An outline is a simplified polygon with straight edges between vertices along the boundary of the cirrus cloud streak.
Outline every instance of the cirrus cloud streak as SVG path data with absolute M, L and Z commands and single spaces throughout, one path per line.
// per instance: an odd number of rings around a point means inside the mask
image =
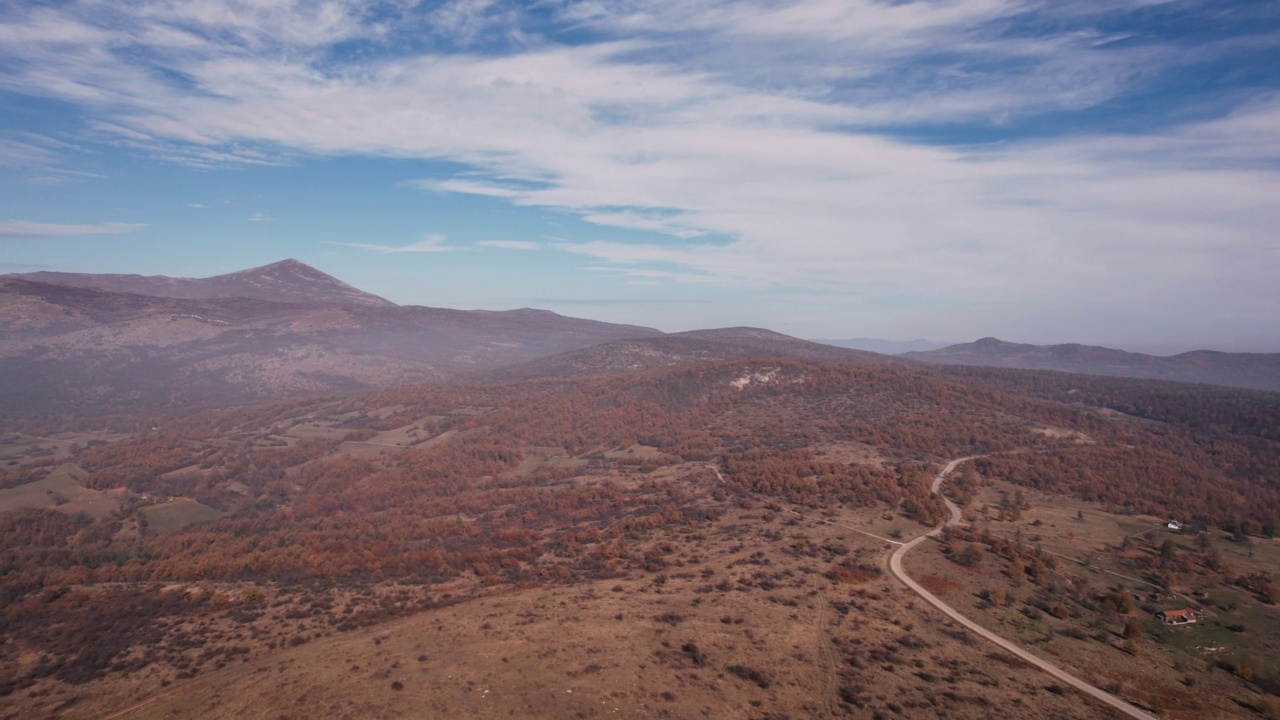
M 148 227 L 144 224 L 113 222 L 91 224 L 49 223 L 28 221 L 10 220 L 0 222 L 0 238 L 49 238 L 94 235 L 115 235 L 133 232 Z

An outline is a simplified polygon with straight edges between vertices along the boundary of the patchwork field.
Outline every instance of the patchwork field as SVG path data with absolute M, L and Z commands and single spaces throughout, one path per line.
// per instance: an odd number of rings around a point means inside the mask
M 22 508 L 38 508 L 55 509 L 69 513 L 84 512 L 95 518 L 104 518 L 119 507 L 122 494 L 88 489 L 78 484 L 77 479 L 86 474 L 74 465 L 65 464 L 57 467 L 40 480 L 0 490 L 0 512 Z
M 180 498 L 171 501 L 150 506 L 143 508 L 141 512 L 151 530 L 162 534 L 175 532 L 193 524 L 215 520 L 224 514 L 220 511 L 190 499 Z

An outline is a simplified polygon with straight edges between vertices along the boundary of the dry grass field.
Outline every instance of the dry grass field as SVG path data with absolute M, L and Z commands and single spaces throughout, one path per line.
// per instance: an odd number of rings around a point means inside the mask
M 173 586 L 172 592 L 217 595 L 227 611 L 167 629 L 169 661 L 75 685 L 46 681 L 12 696 L 2 717 L 116 718 L 631 717 L 699 718 L 916 717 L 985 718 L 1001 712 L 1023 718 L 1105 717 L 1111 712 L 971 636 L 900 586 L 883 569 L 894 538 L 911 538 L 926 530 L 891 508 L 795 507 L 767 498 L 739 499 L 710 525 L 650 539 L 659 568 L 627 571 L 615 578 L 545 587 L 485 586 L 473 579 L 442 586 L 383 587 L 370 595 L 339 587 L 307 593 L 251 585 Z M 1168 535 L 1157 518 L 1118 515 L 1081 501 L 1022 489 L 1027 506 L 1018 522 L 999 519 L 1002 499 L 1019 488 L 987 481 L 965 510 L 975 529 L 1022 542 L 1058 559 L 1051 580 L 1035 583 L 1008 575 L 1001 560 L 988 553 L 976 567 L 959 566 L 938 543 L 927 543 L 907 557 L 907 569 L 927 587 L 973 619 L 1088 680 L 1174 718 L 1250 716 L 1271 711 L 1267 700 L 1236 676 L 1214 666 L 1216 654 L 1275 652 L 1263 639 L 1279 635 L 1275 613 L 1240 592 L 1188 575 L 1178 590 L 1199 597 L 1207 588 L 1218 608 L 1212 623 L 1166 630 L 1140 608 L 1133 614 L 1143 636 L 1125 638 L 1124 620 L 1072 606 L 1062 617 L 1036 609 L 1044 588 L 1077 581 L 1103 592 L 1122 589 L 1141 599 L 1153 593 L 1125 554 L 1151 553 Z M 700 477 L 699 502 L 708 503 L 718 481 L 693 463 L 637 474 L 576 476 L 572 483 L 631 483 Z M 217 511 L 184 498 L 142 509 L 152 531 L 164 533 L 217 517 Z M 1272 543 L 1254 544 L 1252 558 L 1224 537 L 1210 540 L 1244 570 L 1273 567 L 1280 550 Z M 514 474 L 578 459 L 552 455 L 555 448 L 532 448 Z M 352 615 L 388 607 L 396 619 L 370 624 L 347 622 Z M 76 485 L 61 471 L 21 489 L 28 494 L 51 482 Z M 635 447 L 604 454 L 622 462 L 654 454 Z M 1189 553 L 1191 537 L 1172 536 Z M 107 495 L 81 489 L 86 498 Z
M 57 467 L 42 479 L 11 488 L 0 489 L 0 512 L 21 508 L 39 508 L 56 509 L 73 514 L 84 512 L 95 518 L 105 517 L 118 507 L 120 493 L 104 492 L 84 488 L 75 479 L 85 474 L 74 465 L 65 464 Z
M 222 517 L 223 513 L 193 500 L 185 498 L 179 498 L 171 501 L 150 506 L 142 509 L 142 514 L 146 519 L 147 525 L 152 531 L 163 534 L 175 532 L 195 523 L 206 522 Z
M 531 588 L 458 584 L 443 604 L 371 627 L 338 629 L 344 599 L 324 601 L 334 609 L 307 620 L 287 620 L 309 605 L 303 597 L 276 598 L 264 587 L 270 613 L 244 627 L 235 643 L 270 637 L 277 645 L 204 665 L 193 679 L 151 668 L 139 674 L 118 673 L 73 689 L 50 683 L 11 697 L 11 718 L 50 713 L 69 718 L 206 718 L 529 717 L 559 718 L 634 717 L 702 718 L 915 717 L 986 718 L 1001 712 L 1023 718 L 1106 717 L 1108 712 L 1038 672 L 984 645 L 920 601 L 883 571 L 889 545 L 848 529 L 881 524 L 885 509 L 833 509 L 801 518 L 778 506 L 746 503 L 699 532 L 671 532 L 653 542 L 663 568 L 584 583 Z M 443 587 L 405 590 L 407 597 L 441 602 Z M 236 637 L 226 619 L 212 623 L 207 637 Z M 297 645 L 282 640 L 296 635 L 307 640 Z

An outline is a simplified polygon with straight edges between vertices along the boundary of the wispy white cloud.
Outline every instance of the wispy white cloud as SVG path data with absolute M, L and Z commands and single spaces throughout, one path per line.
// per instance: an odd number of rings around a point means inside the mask
M 60 186 L 79 181 L 104 178 L 102 174 L 68 166 L 68 158 L 87 152 L 83 147 L 39 132 L 8 132 L 9 137 L 0 138 L 0 167 L 15 168 L 25 172 L 24 182 L 29 185 L 44 186 Z
M 57 154 L 46 147 L 32 143 L 15 140 L 0 139 L 0 166 L 23 166 L 46 165 L 55 162 L 58 158 Z
M 478 241 L 474 244 L 480 246 L 504 249 L 527 251 L 538 250 L 541 246 L 539 243 L 531 241 L 505 240 L 492 240 L 488 241 Z
M 447 0 L 436 7 L 429 15 L 429 27 L 434 34 L 447 38 L 450 42 L 462 46 L 471 46 L 492 35 L 518 35 L 519 17 L 518 5 L 492 0 Z
M 92 235 L 114 235 L 132 232 L 148 227 L 144 224 L 112 222 L 93 224 L 48 223 L 16 220 L 0 221 L 0 238 L 47 238 Z
M 420 253 L 451 252 L 466 249 L 456 246 L 444 245 L 445 237 L 440 235 L 432 235 L 418 242 L 400 246 L 367 243 L 329 242 L 329 244 L 360 249 L 384 254 L 405 253 Z
M 690 227 L 682 222 L 679 214 L 674 216 L 654 212 L 619 211 L 615 212 L 588 212 L 582 216 L 585 221 L 600 225 L 630 229 L 654 231 L 682 238 L 693 238 L 707 234 L 705 230 Z
M 1280 293 L 1268 278 L 1280 275 L 1272 228 L 1280 224 L 1280 102 L 1260 96 L 1223 118 L 1189 120 L 1138 133 L 1074 133 L 989 144 L 943 146 L 910 139 L 912 127 L 970 123 L 989 129 L 1048 114 L 1095 107 L 1145 87 L 1148 78 L 1222 49 L 1138 41 L 1073 23 L 1042 22 L 1037 33 L 1015 31 L 1029 13 L 1086 13 L 1035 0 L 965 0 L 895 3 L 866 0 L 631 0 L 551 3 L 553 21 L 578 33 L 575 45 L 526 35 L 510 4 L 465 0 L 440 5 L 428 15 L 426 36 L 451 40 L 451 51 L 426 43 L 395 53 L 398 10 L 347 2 L 210 2 L 194 4 L 145 0 L 126 6 L 83 3 L 16 9 L 0 19 L 0 58 L 9 58 L 0 88 L 79 103 L 99 118 L 89 132 L 175 162 L 206 168 L 292 162 L 309 154 L 446 160 L 464 168 L 455 176 L 415 181 L 425 191 L 480 195 L 522 206 L 564 209 L 599 227 L 599 241 L 556 245 L 630 281 L 747 287 L 788 286 L 936 300 L 963 323 L 967 303 L 1140 304 L 1205 316 L 1231 306 L 1227 290 L 1212 308 L 1188 299 L 1183 287 L 1225 285 L 1255 298 L 1253 308 L 1280 316 Z M 440 252 L 460 249 L 433 238 L 406 246 L 344 243 L 379 253 Z M 659 233 L 653 240 L 623 242 L 617 229 Z M 368 55 L 338 49 L 363 42 L 382 44 Z M 519 249 L 509 240 L 486 245 Z
M 485 196 L 512 199 L 520 197 L 523 193 L 520 189 L 501 185 L 489 182 L 483 182 L 458 178 L 441 180 L 437 179 L 425 179 L 413 181 L 409 185 L 425 190 L 435 192 L 458 193 Z
M 39 186 L 62 186 L 81 181 L 107 179 L 107 175 L 80 170 L 75 170 L 59 166 L 39 167 L 36 172 L 25 179 L 26 183 Z
M 247 218 L 248 222 L 260 223 L 261 222 L 273 222 L 277 219 L 268 213 L 260 212 L 255 212 Z
M 713 286 L 726 286 L 726 278 L 692 272 L 685 272 L 628 266 L 606 265 L 582 266 L 583 271 L 619 276 L 629 278 L 634 282 L 641 284 L 658 286 L 670 283 Z

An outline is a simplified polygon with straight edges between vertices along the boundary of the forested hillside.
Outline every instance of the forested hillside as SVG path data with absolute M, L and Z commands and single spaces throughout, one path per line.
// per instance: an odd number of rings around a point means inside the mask
M 59 497 L 0 513 L 0 600 L 6 605 L 3 688 L 12 693 L 50 675 L 67 682 L 86 682 L 119 668 L 149 668 L 135 650 L 148 636 L 136 624 L 161 615 L 171 622 L 174 672 L 185 672 L 178 649 L 199 618 L 233 617 L 212 583 L 270 585 L 299 598 L 327 586 L 330 596 L 259 642 L 279 644 L 314 627 L 349 629 L 488 588 L 579 582 L 667 568 L 664 536 L 706 533 L 729 511 L 758 504 L 797 509 L 878 508 L 927 528 L 947 515 L 927 484 L 942 461 L 976 455 L 979 475 L 1103 503 L 1120 511 L 1172 516 L 1237 533 L 1274 532 L 1278 488 L 1280 397 L 1264 393 L 1003 371 L 967 370 L 920 373 L 909 367 L 864 367 L 782 359 L 711 362 L 618 375 L 471 386 L 412 385 L 341 397 L 212 410 L 187 415 L 119 417 L 98 438 L 82 423 L 76 442 L 14 434 L 7 442 L 32 449 L 5 467 L 6 493 L 57 482 Z M 105 603 L 134 608 L 109 630 L 64 621 L 68 612 Z M 331 593 L 388 586 L 451 588 L 394 600 L 376 594 L 338 604 Z M 203 589 L 181 600 L 160 592 L 169 582 Z M 87 498 L 107 505 L 96 516 L 69 511 Z M 16 663 L 17 653 L 41 647 L 45 664 Z

